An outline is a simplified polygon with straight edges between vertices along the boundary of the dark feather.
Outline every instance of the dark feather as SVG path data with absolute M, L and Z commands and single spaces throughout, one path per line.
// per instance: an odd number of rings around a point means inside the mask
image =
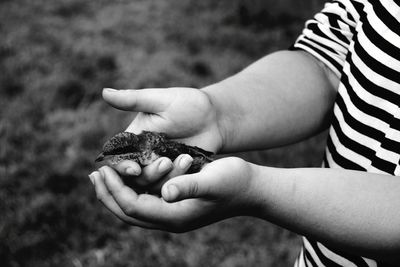
M 95 161 L 98 162 L 108 159 L 111 163 L 116 164 L 123 160 L 132 160 L 138 163 L 142 166 L 148 165 L 160 157 L 168 157 L 173 161 L 181 154 L 189 154 L 193 159 L 193 163 L 187 173 L 199 172 L 203 165 L 212 161 L 214 153 L 205 150 L 195 146 L 190 146 L 168 139 L 166 135 L 167 134 L 147 131 L 143 131 L 142 133 L 137 135 L 129 132 L 121 132 L 112 137 L 104 144 L 102 154 L 101 152 Z

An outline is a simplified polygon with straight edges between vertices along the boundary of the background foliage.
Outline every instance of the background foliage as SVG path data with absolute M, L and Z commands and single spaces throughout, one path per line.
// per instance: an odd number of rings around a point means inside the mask
M 113 109 L 101 101 L 102 87 L 130 88 L 181 86 L 201 87 L 224 78 L 238 71 L 256 59 L 270 52 L 288 47 L 295 39 L 305 22 L 322 4 L 321 0 L 298 1 L 280 0 L 204 0 L 200 1 L 158 0 L 58 0 L 0 0 L 0 258 L 1 266 L 270 266 L 290 266 L 299 249 L 299 238 L 294 234 L 265 222 L 251 218 L 235 218 L 192 232 L 179 235 L 130 227 L 120 222 L 98 203 L 87 175 L 94 168 L 93 161 L 106 138 L 124 129 L 133 116 Z M 318 166 L 321 160 L 324 142 L 324 135 L 281 149 L 240 154 L 252 162 L 282 167 Z

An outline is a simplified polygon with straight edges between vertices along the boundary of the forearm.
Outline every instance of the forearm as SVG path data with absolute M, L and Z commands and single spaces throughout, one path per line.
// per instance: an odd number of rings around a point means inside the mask
M 316 59 L 299 51 L 282 51 L 267 56 L 254 63 L 239 73 L 218 83 L 202 89 L 210 98 L 217 110 L 219 123 L 224 136 L 223 152 L 239 151 L 274 147 L 291 143 L 304 139 L 318 132 L 327 127 L 336 92 L 335 88 L 337 81 L 337 77 L 328 77 L 327 72 L 317 63 Z
M 280 225 L 300 234 L 305 235 L 322 242 L 332 247 L 349 251 L 365 256 L 374 258 L 387 259 L 400 256 L 400 178 L 392 176 L 338 169 L 321 169 L 315 168 L 293 169 L 283 169 L 263 167 L 257 167 L 256 190 L 256 196 L 260 205 L 257 216 Z

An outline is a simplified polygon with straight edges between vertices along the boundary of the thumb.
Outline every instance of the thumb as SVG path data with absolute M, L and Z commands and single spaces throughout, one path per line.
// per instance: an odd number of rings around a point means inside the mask
M 173 178 L 163 185 L 161 192 L 163 199 L 169 202 L 174 202 L 190 198 L 197 198 L 205 193 L 204 186 L 198 181 L 199 176 L 196 174 L 191 174 L 189 175 L 184 175 Z
M 118 109 L 129 111 L 143 112 L 150 113 L 158 113 L 165 110 L 166 107 L 170 104 L 170 100 L 173 99 L 170 90 L 166 90 L 163 88 L 139 89 L 132 89 L 118 90 L 109 88 L 105 88 L 102 93 L 104 100 L 112 106 Z

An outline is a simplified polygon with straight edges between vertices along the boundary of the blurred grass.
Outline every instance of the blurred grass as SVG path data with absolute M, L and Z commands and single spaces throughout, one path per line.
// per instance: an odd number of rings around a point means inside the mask
M 92 188 L 86 176 L 93 168 L 93 160 L 106 137 L 124 129 L 133 116 L 112 109 L 101 102 L 102 87 L 131 88 L 179 86 L 201 87 L 224 78 L 240 70 L 254 60 L 270 52 L 288 47 L 299 33 L 305 20 L 322 5 L 322 1 L 222 0 L 187 1 L 135 0 L 104 1 L 52 0 L 2 0 L 0 5 L 0 261 L 2 266 L 256 266 L 290 266 L 299 249 L 299 240 L 296 235 L 263 221 L 246 218 L 235 218 L 192 232 L 179 235 L 130 227 L 117 220 L 97 202 Z M 323 135 L 286 148 L 240 154 L 245 158 L 256 163 L 283 167 L 318 166 L 321 161 L 324 139 Z

